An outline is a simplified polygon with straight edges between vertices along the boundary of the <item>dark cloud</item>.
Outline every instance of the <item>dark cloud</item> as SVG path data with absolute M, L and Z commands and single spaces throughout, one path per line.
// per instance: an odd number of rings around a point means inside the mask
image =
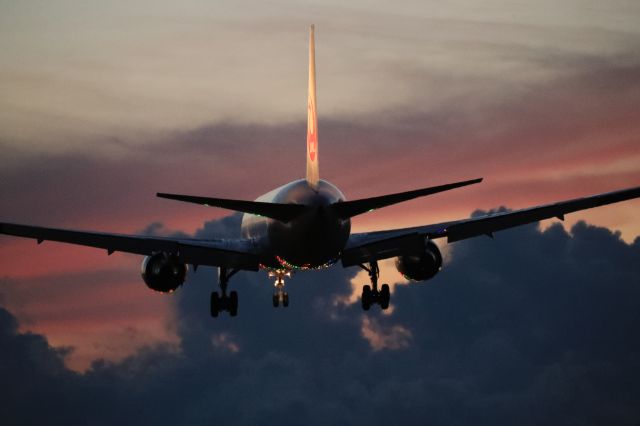
M 3 379 L 1 414 L 5 424 L 61 423 L 84 424 L 330 424 L 370 423 L 375 424 L 607 424 L 636 425 L 640 419 L 637 401 L 640 396 L 640 341 L 637 332 L 640 322 L 640 241 L 627 245 L 616 233 L 580 222 L 568 233 L 557 224 L 542 232 L 534 225 L 497 233 L 495 239 L 479 238 L 456 244 L 450 265 L 430 283 L 398 286 L 392 300 L 396 310 L 389 317 L 374 309 L 364 316 L 358 306 L 340 307 L 333 302 L 337 296 L 350 293 L 349 281 L 356 271 L 337 267 L 317 273 L 299 273 L 287 283 L 292 302 L 288 310 L 270 307 L 271 283 L 265 274 L 241 273 L 233 278 L 232 285 L 240 294 L 240 312 L 238 318 L 208 318 L 208 296 L 215 283 L 215 270 L 202 267 L 177 294 L 176 308 L 181 351 L 162 346 L 145 348 L 120 363 L 98 361 L 82 376 L 64 368 L 65 351 L 50 347 L 42 336 L 18 332 L 16 319 L 4 309 L 0 309 L 0 367 Z M 374 351 L 362 336 L 363 324 L 388 331 L 398 327 L 411 333 L 408 347 Z M 197 236 L 235 236 L 240 215 L 206 223 Z

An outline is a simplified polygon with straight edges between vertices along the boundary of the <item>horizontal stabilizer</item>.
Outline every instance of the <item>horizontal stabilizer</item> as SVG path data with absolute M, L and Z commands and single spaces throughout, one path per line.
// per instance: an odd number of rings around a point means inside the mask
M 157 193 L 157 197 L 203 205 L 209 207 L 217 207 L 267 217 L 286 223 L 292 220 L 305 212 L 308 208 L 304 205 L 271 203 L 265 202 L 226 199 L 205 197 L 162 193 Z
M 388 206 L 416 198 L 433 194 L 477 183 L 481 182 L 482 178 L 443 185 L 409 191 L 405 192 L 386 195 L 332 204 L 330 207 L 340 218 L 345 219 L 376 209 Z

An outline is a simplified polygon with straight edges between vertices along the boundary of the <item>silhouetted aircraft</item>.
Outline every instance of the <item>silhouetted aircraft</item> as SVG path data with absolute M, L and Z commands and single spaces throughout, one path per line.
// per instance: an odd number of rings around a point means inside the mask
M 434 277 L 442 267 L 442 256 L 433 239 L 444 238 L 451 242 L 483 235 L 491 236 L 497 231 L 554 217 L 561 219 L 568 213 L 640 197 L 640 187 L 626 189 L 514 211 L 408 228 L 365 233 L 350 233 L 350 218 L 377 209 L 413 199 L 481 182 L 481 178 L 399 193 L 348 201 L 337 187 L 319 177 L 316 95 L 314 26 L 310 27 L 306 179 L 297 180 L 273 190 L 253 201 L 237 200 L 185 195 L 158 193 L 159 197 L 243 212 L 241 239 L 207 239 L 165 238 L 59 229 L 4 223 L 0 223 L 0 233 L 36 239 L 38 243 L 47 240 L 83 245 L 105 249 L 109 254 L 118 251 L 144 255 L 142 277 L 149 288 L 161 292 L 173 292 L 185 282 L 188 263 L 196 269 L 200 265 L 217 266 L 220 291 L 211 293 L 211 315 L 215 317 L 222 311 L 228 311 L 232 317 L 237 314 L 238 296 L 236 291 L 227 292 L 230 277 L 242 270 L 257 271 L 264 268 L 275 281 L 275 290 L 272 301 L 274 307 L 289 305 L 289 297 L 284 288 L 284 278 L 296 271 L 326 268 L 340 261 L 343 267 L 358 266 L 369 273 L 371 285 L 364 285 L 362 292 L 362 308 L 367 311 L 373 303 L 387 310 L 391 294 L 387 284 L 378 285 L 379 271 L 377 261 L 395 257 L 398 271 L 411 280 L 424 281 Z

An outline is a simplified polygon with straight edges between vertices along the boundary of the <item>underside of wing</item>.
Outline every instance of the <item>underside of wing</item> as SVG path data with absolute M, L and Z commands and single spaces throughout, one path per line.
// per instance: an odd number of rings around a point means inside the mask
M 626 189 L 534 207 L 507 212 L 501 212 L 484 216 L 414 227 L 366 233 L 352 234 L 342 255 L 343 266 L 349 266 L 360 263 L 384 259 L 401 255 L 414 253 L 421 249 L 419 242 L 431 239 L 446 237 L 449 243 L 482 235 L 488 235 L 492 236 L 494 232 L 555 217 L 564 220 L 564 215 L 574 212 L 628 200 L 640 197 L 640 187 Z
M 409 230 L 403 233 L 400 229 L 397 234 L 381 235 L 374 233 L 353 234 L 341 256 L 341 261 L 344 267 L 352 266 L 370 262 L 399 256 L 409 253 L 416 253 L 424 249 L 425 245 L 425 236 L 417 232 L 412 232 Z
M 252 252 L 251 240 L 195 240 L 140 236 L 70 230 L 23 225 L 4 223 L 0 223 L 0 234 L 10 235 L 35 239 L 40 243 L 44 241 L 54 241 L 105 249 L 110 254 L 117 251 L 145 255 L 150 255 L 157 252 L 171 253 L 179 256 L 187 264 L 225 267 L 246 270 L 258 270 L 258 255 Z

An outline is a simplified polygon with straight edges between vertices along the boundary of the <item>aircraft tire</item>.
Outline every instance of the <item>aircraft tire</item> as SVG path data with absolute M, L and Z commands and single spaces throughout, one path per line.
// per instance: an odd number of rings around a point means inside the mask
M 371 305 L 371 287 L 368 285 L 364 285 L 363 288 L 361 299 L 362 305 L 363 310 L 368 311 Z
M 274 309 L 275 307 L 276 309 L 279 305 L 279 296 L 278 294 L 274 294 L 272 300 Z
M 380 305 L 382 310 L 386 310 L 389 306 L 390 298 L 390 292 L 389 285 L 384 283 L 381 287 L 380 296 Z
M 215 318 L 216 316 L 217 318 L 220 310 L 220 300 L 219 296 L 217 292 L 213 292 L 211 293 L 210 304 L 210 308 L 211 316 Z
M 231 317 L 233 317 L 237 316 L 238 308 L 238 295 L 236 291 L 231 291 L 230 294 L 229 298 L 228 305 L 229 312 Z
M 283 295 L 283 307 L 288 307 L 289 305 L 289 298 L 288 293 L 285 292 Z

